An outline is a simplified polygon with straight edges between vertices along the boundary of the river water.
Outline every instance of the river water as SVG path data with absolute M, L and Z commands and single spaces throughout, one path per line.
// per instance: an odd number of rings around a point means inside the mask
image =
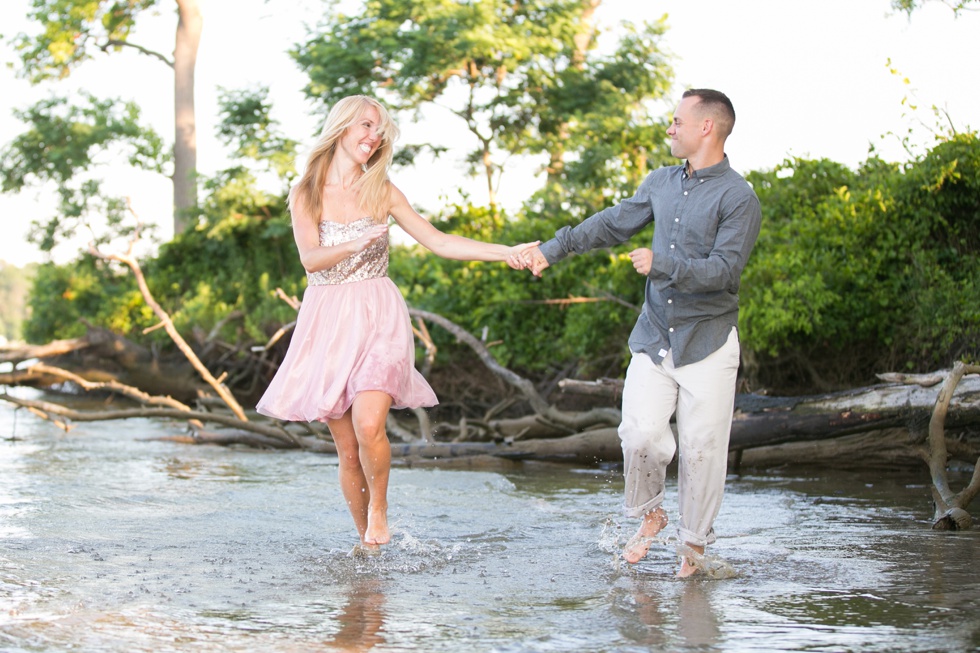
M 631 568 L 619 562 L 618 552 L 637 525 L 620 516 L 621 469 L 528 463 L 467 468 L 395 465 L 389 499 L 393 541 L 379 557 L 352 556 L 353 529 L 337 486 L 334 456 L 195 446 L 152 439 L 180 432 L 180 425 L 143 420 L 78 425 L 67 434 L 24 411 L 0 404 L 0 652 L 53 651 L 265 651 L 560 652 L 569 651 L 960 651 L 980 649 L 980 530 L 941 534 L 929 530 L 931 508 L 925 470 L 860 474 L 822 469 L 765 470 L 731 476 L 711 553 L 732 578 L 677 580 L 674 532 L 653 546 L 647 559 Z M 666 508 L 676 521 L 676 492 L 669 486 Z

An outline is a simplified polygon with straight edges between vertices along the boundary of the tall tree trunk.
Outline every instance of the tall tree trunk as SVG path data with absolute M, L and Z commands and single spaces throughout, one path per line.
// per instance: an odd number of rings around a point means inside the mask
M 487 184 L 489 205 L 494 216 L 496 216 L 498 212 L 497 198 L 494 180 L 494 166 L 490 149 L 491 144 L 490 140 L 484 140 L 483 147 L 482 162 L 484 167 Z
M 173 184 L 174 188 L 174 235 L 181 233 L 188 225 L 195 214 L 197 206 L 197 159 L 194 84 L 196 61 L 203 23 L 198 0 L 176 0 L 179 14 L 174 53 L 175 107 L 175 128 Z

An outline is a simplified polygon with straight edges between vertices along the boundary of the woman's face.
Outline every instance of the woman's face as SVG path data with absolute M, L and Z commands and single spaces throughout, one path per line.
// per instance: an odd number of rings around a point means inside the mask
M 366 164 L 374 154 L 382 142 L 382 138 L 378 131 L 380 123 L 380 115 L 376 107 L 372 105 L 367 105 L 355 123 L 348 127 L 341 141 L 342 149 L 358 164 Z

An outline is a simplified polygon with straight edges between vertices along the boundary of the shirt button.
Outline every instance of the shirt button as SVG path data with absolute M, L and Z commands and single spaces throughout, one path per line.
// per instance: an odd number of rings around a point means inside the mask
M 675 218 L 675 223 L 679 222 L 679 218 Z
M 673 333 L 674 332 L 674 328 L 672 326 L 670 329 L 669 327 L 669 332 Z
M 674 243 L 673 245 L 672 243 L 670 246 L 670 249 L 674 249 L 675 247 Z
M 700 179 L 699 182 L 699 183 L 703 183 L 705 181 L 704 179 Z
M 686 191 L 682 194 L 685 196 L 689 195 L 688 194 L 688 192 Z
M 668 299 L 667 302 L 668 304 L 672 304 L 672 299 Z

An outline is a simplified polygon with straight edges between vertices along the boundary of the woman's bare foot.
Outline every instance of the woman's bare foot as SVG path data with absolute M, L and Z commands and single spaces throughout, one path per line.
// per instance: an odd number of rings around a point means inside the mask
M 634 564 L 644 558 L 648 552 L 653 540 L 668 523 L 667 515 L 661 507 L 656 510 L 646 513 L 636 534 L 626 543 L 622 556 L 629 563 Z
M 366 544 L 362 542 L 358 542 L 349 553 L 347 557 L 371 557 L 380 555 L 382 550 L 380 545 L 370 544 Z
M 365 545 L 380 545 L 387 544 L 390 540 L 390 535 L 387 523 L 386 508 L 376 508 L 370 507 L 368 513 L 368 524 L 364 534 L 363 541 Z
M 689 555 L 682 555 L 681 560 L 681 566 L 677 574 L 677 578 L 687 578 L 702 570 L 698 562 L 704 551 L 704 547 L 686 543 L 685 546 L 689 551 Z

